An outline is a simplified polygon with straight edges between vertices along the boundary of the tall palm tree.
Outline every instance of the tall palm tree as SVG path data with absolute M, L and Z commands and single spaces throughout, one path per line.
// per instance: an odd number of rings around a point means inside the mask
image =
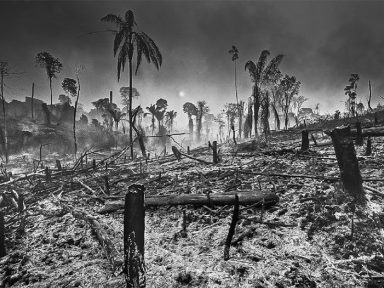
M 190 139 L 193 140 L 193 132 L 194 128 L 192 116 L 196 116 L 197 118 L 197 108 L 194 104 L 190 102 L 187 102 L 183 104 L 183 112 L 187 114 L 188 116 L 189 121 L 188 125 L 189 129 Z
M 234 83 L 235 85 L 235 89 L 236 103 L 238 107 L 238 113 L 240 116 L 242 112 L 241 109 L 242 109 L 241 104 L 239 105 L 238 97 L 237 84 L 237 72 L 236 61 L 239 57 L 239 52 L 236 46 L 232 45 L 232 46 L 231 50 L 227 51 L 232 55 L 232 60 L 234 63 L 234 73 L 235 79 Z M 241 139 L 241 128 L 242 122 L 243 121 L 239 121 L 239 136 Z M 238 119 L 240 120 L 240 118 Z
M 152 131 L 152 135 L 153 137 L 155 126 L 155 117 L 157 110 L 156 111 L 156 106 L 155 104 L 151 104 L 148 108 L 147 106 L 146 108 L 149 112 L 150 113 L 152 118 L 151 119 L 152 124 L 151 125 Z M 147 112 L 144 116 L 148 115 L 148 114 Z
M 263 50 L 260 55 L 258 60 L 256 64 L 250 60 L 246 62 L 245 66 L 245 70 L 248 70 L 252 81 L 254 83 L 252 93 L 254 100 L 254 125 L 255 136 L 259 135 L 258 134 L 257 129 L 259 108 L 260 108 L 261 95 L 261 91 L 264 86 L 270 83 L 271 79 L 275 78 L 275 75 L 279 73 L 278 67 L 281 62 L 283 58 L 282 54 L 278 55 L 270 61 L 267 66 L 267 58 L 271 53 L 267 50 Z
M 62 83 L 62 87 L 64 91 L 68 94 L 73 97 L 76 97 L 76 102 L 74 111 L 73 122 L 73 131 L 74 143 L 75 157 L 76 159 L 77 152 L 77 148 L 76 129 L 76 112 L 80 89 L 80 82 L 70 78 L 65 78 Z M 68 102 L 70 105 L 69 101 Z
M 52 79 L 55 78 L 58 73 L 62 70 L 63 66 L 61 62 L 60 62 L 58 58 L 54 58 L 50 53 L 46 52 L 41 52 L 37 54 L 36 58 L 36 62 L 40 67 L 45 68 L 49 81 L 50 89 L 50 93 L 51 107 L 52 105 L 52 100 L 53 96 L 52 95 Z
M 209 108 L 205 100 L 201 101 L 198 101 L 197 104 L 197 140 L 198 142 L 201 140 L 201 136 L 202 120 L 203 116 L 209 112 Z
M 124 18 L 113 14 L 109 14 L 102 18 L 101 21 L 113 23 L 117 26 L 117 30 L 113 32 L 115 33 L 113 52 L 115 57 L 119 50 L 118 58 L 117 69 L 118 82 L 119 80 L 121 71 L 124 71 L 125 65 L 128 58 L 129 74 L 129 85 L 130 89 L 129 94 L 129 108 L 128 110 L 130 127 L 129 131 L 131 156 L 133 159 L 133 139 L 132 132 L 133 134 L 132 121 L 133 117 L 132 102 L 133 93 L 132 84 L 132 65 L 133 55 L 135 51 L 137 55 L 136 62 L 136 69 L 135 74 L 136 74 L 141 63 L 143 54 L 149 63 L 153 63 L 158 70 L 162 63 L 162 56 L 158 47 L 154 41 L 145 33 L 139 30 L 135 21 L 133 12 L 129 9 L 125 14 Z
M 170 134 L 172 132 L 173 124 L 173 122 L 177 114 L 178 113 L 173 110 L 166 112 L 166 116 L 167 120 L 166 121 L 166 125 L 167 123 L 170 130 Z

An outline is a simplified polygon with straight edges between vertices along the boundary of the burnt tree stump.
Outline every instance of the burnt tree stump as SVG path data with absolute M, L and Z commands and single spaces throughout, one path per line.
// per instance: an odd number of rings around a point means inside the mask
M 363 145 L 363 140 L 362 131 L 361 122 L 356 122 L 357 135 L 356 138 L 356 145 L 361 146 Z
M 217 147 L 217 141 L 213 141 L 212 145 L 213 157 L 213 163 L 216 164 L 219 162 Z
M 135 184 L 128 187 L 128 191 L 125 197 L 124 222 L 124 261 L 125 265 L 124 270 L 127 288 L 128 287 L 142 288 L 146 286 L 145 264 L 144 259 L 144 242 L 145 222 L 144 193 L 145 189 L 143 185 L 137 185 Z
M 372 142 L 371 137 L 368 137 L 367 142 L 366 151 L 365 155 L 368 156 L 370 156 L 372 152 Z
M 4 219 L 4 215 L 2 211 L 0 211 L 0 258 L 4 256 L 6 256 L 5 241 L 5 234 Z
M 365 195 L 362 184 L 362 178 L 360 172 L 355 150 L 353 142 L 351 138 L 351 130 L 349 125 L 345 127 L 340 127 L 336 128 L 331 132 L 331 136 L 337 160 L 340 171 L 340 176 L 344 187 L 347 193 L 354 197 L 356 202 L 365 202 Z
M 181 159 L 182 154 L 180 152 L 177 148 L 178 147 L 172 146 L 171 149 L 172 147 L 172 151 L 177 160 L 180 161 Z
M 302 133 L 302 138 L 301 149 L 302 151 L 306 151 L 309 150 L 309 141 L 308 132 L 307 130 L 303 130 Z
M 59 172 L 60 170 L 61 172 L 62 168 L 60 160 L 56 159 L 56 166 Z
M 109 179 L 107 175 L 105 175 L 104 178 L 105 187 L 105 191 L 107 195 L 110 195 L 110 192 Z

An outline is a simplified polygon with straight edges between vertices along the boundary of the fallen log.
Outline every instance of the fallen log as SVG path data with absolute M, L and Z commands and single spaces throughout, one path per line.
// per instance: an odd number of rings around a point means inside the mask
M 83 211 L 74 208 L 61 202 L 60 203 L 64 210 L 72 214 L 76 218 L 83 220 L 89 223 L 97 239 L 100 244 L 105 250 L 108 259 L 112 266 L 114 271 L 121 267 L 123 263 L 120 256 L 111 239 L 109 238 L 107 233 L 97 219 L 91 215 Z
M 145 198 L 145 207 L 160 206 L 183 205 L 198 205 L 196 206 L 211 205 L 222 206 L 235 204 L 235 194 L 239 195 L 239 205 L 246 205 L 255 204 L 260 203 L 255 207 L 261 207 L 264 198 L 264 207 L 269 207 L 274 205 L 279 201 L 279 197 L 275 193 L 269 192 L 241 191 L 232 191 L 234 192 L 220 193 L 210 193 L 209 196 L 202 194 L 191 194 L 171 195 L 151 196 Z M 124 208 L 124 201 L 112 201 L 105 204 L 102 208 L 98 210 L 98 213 L 103 214 L 114 212 Z

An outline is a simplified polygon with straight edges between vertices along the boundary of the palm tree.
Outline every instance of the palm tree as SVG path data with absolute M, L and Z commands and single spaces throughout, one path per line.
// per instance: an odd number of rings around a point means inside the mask
M 55 78 L 58 73 L 62 70 L 63 66 L 61 62 L 60 62 L 58 58 L 54 58 L 50 53 L 46 52 L 41 52 L 37 54 L 36 58 L 36 62 L 40 67 L 45 68 L 49 81 L 50 89 L 50 93 L 51 107 L 52 105 L 52 100 L 53 96 L 52 95 L 52 79 Z
M 264 86 L 270 84 L 271 80 L 275 78 L 280 72 L 278 69 L 278 67 L 281 62 L 283 58 L 282 54 L 278 55 L 270 61 L 267 66 L 267 58 L 271 53 L 267 50 L 263 50 L 260 55 L 256 65 L 251 59 L 245 65 L 245 70 L 248 70 L 251 78 L 251 80 L 254 84 L 252 92 L 252 95 L 254 99 L 254 119 L 255 127 L 254 125 L 255 136 L 257 136 L 258 132 L 257 133 L 258 115 L 260 106 L 261 96 L 261 91 Z
M 202 120 L 203 116 L 209 112 L 209 108 L 207 105 L 206 101 L 202 100 L 204 101 L 198 101 L 197 104 L 197 141 L 199 141 L 201 140 L 201 136 Z
M 236 61 L 239 57 L 239 52 L 236 46 L 232 45 L 232 46 L 231 50 L 227 51 L 232 55 L 232 60 L 234 63 L 234 67 L 235 85 L 235 89 L 236 103 L 238 107 L 238 114 L 241 115 L 242 113 L 241 108 L 242 110 L 241 103 L 239 106 L 237 87 L 237 72 Z M 241 128 L 242 122 L 239 118 L 239 136 L 241 139 Z
M 102 18 L 101 21 L 113 23 L 117 26 L 118 30 L 114 31 L 116 35 L 114 39 L 114 57 L 119 50 L 118 58 L 117 69 L 118 82 L 119 80 L 121 71 L 124 71 L 125 65 L 128 58 L 129 70 L 129 85 L 130 89 L 129 94 L 129 109 L 128 109 L 130 128 L 129 132 L 131 156 L 133 159 L 133 137 L 132 118 L 133 114 L 132 107 L 132 99 L 133 95 L 132 86 L 132 65 L 133 55 L 136 49 L 137 58 L 136 59 L 136 69 L 135 74 L 136 74 L 141 63 L 143 54 L 149 63 L 153 63 L 158 70 L 162 63 L 162 56 L 158 47 L 155 43 L 146 33 L 139 31 L 132 11 L 128 10 L 125 14 L 125 17 L 117 16 L 113 14 L 109 14 Z
M 151 126 L 152 130 L 152 137 L 154 132 L 155 126 L 155 121 L 156 109 L 156 105 L 154 104 L 152 104 L 148 107 L 145 108 L 148 110 L 152 117 L 151 122 L 152 122 Z M 148 115 L 148 114 L 147 112 L 144 116 Z
M 356 107 L 356 100 L 355 102 L 357 95 L 357 81 L 361 78 L 359 78 L 358 74 L 351 74 L 349 81 L 351 83 L 344 88 L 345 94 L 346 95 L 348 95 L 349 99 L 349 104 L 350 104 L 348 113 L 351 112 L 353 117 L 354 115 L 355 117 Z
M 197 108 L 194 104 L 190 102 L 187 102 L 183 104 L 183 112 L 187 114 L 189 119 L 189 125 L 188 123 L 189 129 L 190 139 L 193 140 L 193 132 L 194 128 L 192 116 L 197 116 Z
M 76 102 L 74 111 L 73 126 L 73 131 L 75 156 L 76 158 L 77 152 L 77 148 L 76 129 L 76 112 L 79 94 L 80 88 L 80 82 L 78 86 L 76 80 L 69 78 L 65 78 L 62 83 L 62 87 L 64 91 L 68 94 L 73 97 L 76 97 Z
M 166 115 L 166 123 L 167 123 L 170 130 L 170 134 L 171 132 L 172 134 L 173 122 L 177 114 L 178 113 L 173 110 L 169 111 L 167 111 L 165 117 Z

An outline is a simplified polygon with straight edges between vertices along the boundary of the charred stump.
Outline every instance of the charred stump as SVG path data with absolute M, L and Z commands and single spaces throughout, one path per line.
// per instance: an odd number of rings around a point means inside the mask
M 357 132 L 356 141 L 356 145 L 361 146 L 363 145 L 363 138 L 362 133 L 361 122 L 356 122 L 356 128 Z
M 105 186 L 105 190 L 107 195 L 110 195 L 110 191 L 109 180 L 107 175 L 105 175 L 104 178 Z
M 56 159 L 56 166 L 59 172 L 60 170 L 61 172 L 62 168 L 60 160 Z
M 216 164 L 219 162 L 217 147 L 217 141 L 213 141 L 212 145 L 213 157 L 213 163 Z
M 303 130 L 302 133 L 302 140 L 301 149 L 302 151 L 306 151 L 309 150 L 309 141 L 308 132 L 307 130 Z
M 5 242 L 5 234 L 4 219 L 4 215 L 2 211 L 0 211 L 0 258 L 6 255 Z
M 235 204 L 232 219 L 227 237 L 226 239 L 224 251 L 224 260 L 229 260 L 229 253 L 230 247 L 235 230 L 236 226 L 239 216 L 239 198 L 237 194 L 235 196 Z
M 311 138 L 314 143 L 315 146 L 319 145 L 318 144 L 316 139 L 313 134 L 311 134 Z
M 368 137 L 367 142 L 366 151 L 365 155 L 368 156 L 370 156 L 372 152 L 372 144 L 371 137 Z
M 354 197 L 355 201 L 364 201 L 365 195 L 362 184 L 362 178 L 360 172 L 355 150 L 351 136 L 351 132 L 350 125 L 346 127 L 342 127 L 336 128 L 331 132 L 331 136 L 338 164 L 340 171 L 340 176 L 344 187 L 347 193 Z
M 180 161 L 181 159 L 182 154 L 181 153 L 175 146 L 170 147 L 172 148 L 172 151 L 177 160 Z
M 143 185 L 134 185 L 129 186 L 128 191 L 125 197 L 124 224 L 124 260 L 125 266 L 124 270 L 127 287 L 141 288 L 146 286 L 145 266 L 144 259 L 144 241 L 145 221 L 144 198 L 144 191 L 145 189 Z

